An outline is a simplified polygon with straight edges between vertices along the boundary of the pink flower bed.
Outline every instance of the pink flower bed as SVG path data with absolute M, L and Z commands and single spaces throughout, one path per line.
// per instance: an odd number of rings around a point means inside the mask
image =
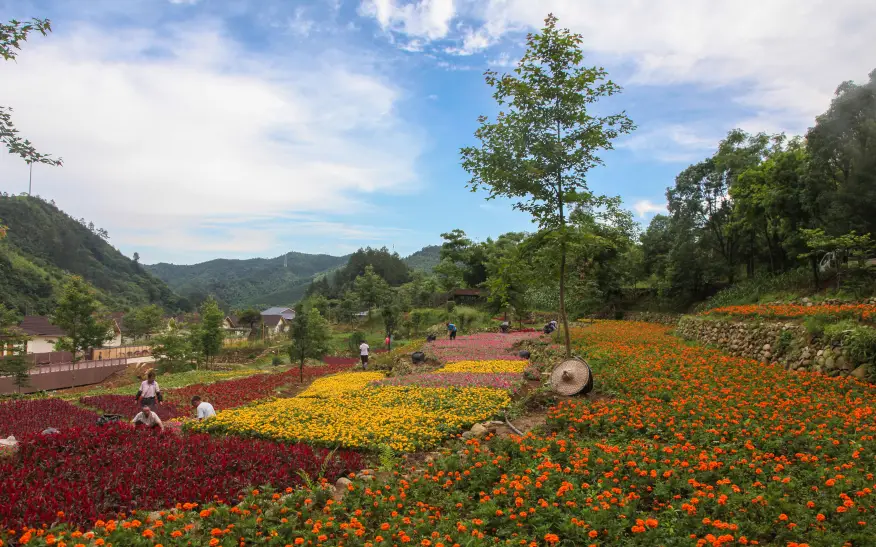
M 34 400 L 17 400 L 0 403 L 0 437 L 4 438 L 12 434 L 19 438 L 31 434 L 37 434 L 50 427 L 63 431 L 70 428 L 87 426 L 96 424 L 99 415 L 59 399 L 38 399 Z
M 416 374 L 390 378 L 373 382 L 373 385 L 435 387 L 483 387 L 507 390 L 513 393 L 522 385 L 522 375 L 514 373 L 469 373 L 460 372 L 456 373 L 430 373 Z
M 441 339 L 427 344 L 426 350 L 433 354 L 440 360 L 446 362 L 452 362 L 462 360 L 523 360 L 512 347 L 515 343 L 524 340 L 537 338 L 541 335 L 537 332 L 522 332 L 509 334 L 493 333 L 485 333 L 459 337 L 455 340 Z

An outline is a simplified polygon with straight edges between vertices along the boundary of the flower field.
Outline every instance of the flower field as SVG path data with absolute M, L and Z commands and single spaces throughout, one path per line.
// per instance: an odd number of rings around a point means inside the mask
M 332 453 L 302 445 L 288 445 L 229 437 L 217 438 L 206 435 L 190 435 L 183 438 L 173 433 L 134 429 L 121 424 L 113 424 L 102 427 L 94 426 L 84 430 L 67 430 L 55 435 L 34 438 L 24 443 L 15 457 L 0 461 L 0 526 L 16 528 L 32 522 L 52 523 L 62 513 L 65 521 L 80 525 L 89 525 L 98 519 L 118 518 L 118 513 L 128 513 L 138 508 L 157 509 L 174 507 L 177 503 L 234 500 L 245 488 L 269 483 L 278 489 L 302 484 L 301 472 L 315 478 L 322 470 L 329 481 L 361 467 L 363 459 L 358 454 L 341 451 Z
M 16 400 L 5 402 L 0 402 L 0 437 L 4 438 L 10 435 L 20 438 L 26 435 L 39 433 L 47 428 L 51 427 L 61 430 L 69 428 L 90 426 L 96 423 L 98 416 L 94 413 L 76 406 L 66 401 L 55 399 L 34 399 L 32 400 Z
M 210 403 L 218 410 L 234 408 L 257 400 L 271 397 L 279 387 L 291 383 L 297 383 L 299 379 L 299 372 L 296 368 L 285 372 L 272 374 L 258 374 L 253 376 L 208 384 L 196 384 L 169 391 L 166 398 L 181 405 L 189 404 L 191 397 L 197 395 Z M 343 371 L 350 368 L 350 364 L 338 363 L 334 364 L 311 367 L 305 367 L 303 371 L 305 382 L 323 376 Z
M 142 408 L 131 395 L 97 395 L 99 396 L 81 397 L 79 401 L 83 405 L 95 408 L 106 414 L 116 414 L 132 419 Z M 164 403 L 155 406 L 154 410 L 161 420 L 164 421 L 181 416 L 193 414 L 182 407 L 180 407 L 173 403 Z
M 615 398 L 564 401 L 550 410 L 546 431 L 503 440 L 469 439 L 460 453 L 452 452 L 419 469 L 402 469 L 386 481 L 354 481 L 340 502 L 320 488 L 296 490 L 284 499 L 270 492 L 251 493 L 240 507 L 217 506 L 177 512 L 155 522 L 141 514 L 94 528 L 92 536 L 72 536 L 70 527 L 25 533 L 30 544 L 68 543 L 130 545 L 320 545 L 369 546 L 412 545 L 450 547 L 454 545 L 599 546 L 708 546 L 751 545 L 793 547 L 870 546 L 876 533 L 876 387 L 854 380 L 793 372 L 682 343 L 660 325 L 601 321 L 573 334 L 580 352 L 587 356 L 596 376 L 598 389 L 613 391 Z M 348 409 L 351 413 L 370 411 L 367 403 Z M 345 399 L 310 399 L 331 405 Z
M 431 388 L 386 386 L 363 388 L 330 398 L 295 397 L 218 413 L 216 417 L 202 423 L 192 424 L 193 430 L 235 434 L 293 442 L 307 442 L 312 444 L 360 449 L 377 449 L 386 444 L 398 451 L 413 451 L 433 447 L 449 436 L 477 422 L 488 419 L 511 401 L 508 394 L 501 390 L 486 388 Z
M 481 387 L 505 390 L 513 393 L 517 391 L 522 384 L 523 379 L 520 373 L 485 373 L 451 372 L 438 371 L 442 373 L 430 373 L 414 374 L 383 379 L 372 383 L 372 385 L 383 386 L 408 386 L 431 387 Z
M 472 373 L 511 373 L 522 374 L 524 370 L 528 365 L 528 361 L 520 359 L 514 360 L 484 360 L 478 361 L 474 360 L 456 361 L 448 364 L 435 372 L 440 373 L 455 373 L 459 372 Z
M 348 392 L 364 388 L 370 383 L 384 378 L 384 374 L 377 372 L 348 372 L 346 373 L 341 373 L 317 379 L 304 391 L 297 396 L 300 397 L 338 397 Z
M 789 319 L 820 315 L 833 316 L 831 317 L 858 319 L 864 321 L 876 321 L 876 305 L 870 304 L 819 304 L 808 306 L 793 304 L 761 304 L 759 305 L 744 305 L 720 307 L 704 311 L 699 315 L 727 315 L 741 317 L 757 317 L 783 319 Z
M 424 350 L 434 355 L 443 362 L 451 362 L 465 360 L 523 360 L 514 352 L 509 349 L 514 343 L 527 339 L 538 338 L 540 334 L 535 332 L 501 334 L 493 333 L 485 333 L 459 337 L 453 341 L 445 339 L 437 340 L 428 344 Z

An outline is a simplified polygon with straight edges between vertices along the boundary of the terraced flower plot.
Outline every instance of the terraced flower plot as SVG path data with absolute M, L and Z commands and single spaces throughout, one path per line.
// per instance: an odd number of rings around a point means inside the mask
M 459 432 L 477 422 L 489 419 L 510 402 L 508 393 L 499 389 L 485 388 L 431 388 L 386 386 L 382 387 L 367 387 L 329 398 L 295 397 L 243 408 L 221 412 L 213 419 L 191 426 L 196 431 L 233 434 L 293 442 L 306 442 L 316 445 L 375 450 L 387 445 L 398 451 L 414 451 L 433 447 L 449 436 Z

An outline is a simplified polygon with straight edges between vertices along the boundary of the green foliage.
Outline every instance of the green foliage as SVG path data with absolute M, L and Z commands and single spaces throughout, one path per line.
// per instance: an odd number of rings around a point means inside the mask
M 825 325 L 823 333 L 823 337 L 826 343 L 840 344 L 849 351 L 849 355 L 854 362 L 873 363 L 876 358 L 876 329 L 862 325 L 853 320 L 844 320 L 833 324 Z
M 241 312 L 238 316 L 239 325 L 247 325 L 250 329 L 250 337 L 254 336 L 257 331 L 257 325 L 261 323 L 262 319 L 259 311 L 251 308 Z
M 359 347 L 362 342 L 366 341 L 366 337 L 364 333 L 360 331 L 355 331 L 350 334 L 348 339 L 347 346 L 347 350 L 355 355 L 359 355 Z
M 448 314 L 452 314 L 455 310 L 456 306 L 456 302 L 452 300 L 448 300 L 445 304 L 445 309 Z
M 727 288 L 720 291 L 710 298 L 697 306 L 697 311 L 703 311 L 714 308 L 727 306 L 759 303 L 768 300 L 774 300 L 769 297 L 781 294 L 797 295 L 802 290 L 806 290 L 809 286 L 809 272 L 803 267 L 776 274 L 765 272 L 756 275 L 750 278 L 741 280 Z
M 392 287 L 396 287 L 410 280 L 410 270 L 397 253 L 391 252 L 385 247 L 378 249 L 368 247 L 359 250 L 349 257 L 348 263 L 334 274 L 333 286 L 338 289 L 348 288 L 356 279 L 365 275 L 369 269 Z
M 171 321 L 168 329 L 151 338 L 150 342 L 152 354 L 159 369 L 162 373 L 179 372 L 187 370 L 192 366 L 192 362 L 195 358 L 189 333 L 181 328 L 175 321 Z
M 124 330 L 123 335 L 131 339 L 136 340 L 150 334 L 157 332 L 163 328 L 165 323 L 163 310 L 157 305 L 153 304 L 134 309 L 124 316 Z
M 471 333 L 490 324 L 491 320 L 490 314 L 472 307 L 459 305 L 449 314 L 448 321 L 454 323 L 461 333 Z M 446 334 L 446 325 L 444 331 Z
M 209 365 L 221 351 L 224 337 L 224 331 L 222 325 L 225 315 L 219 307 L 217 303 L 214 299 L 210 298 L 202 306 L 200 310 L 201 322 L 199 326 L 200 345 L 200 349 Z
M 30 385 L 30 379 L 29 372 L 31 368 L 31 362 L 27 356 L 27 344 L 29 337 L 19 330 L 17 326 L 19 320 L 18 315 L 14 310 L 9 310 L 0 303 L 0 356 L 5 350 L 5 354 L 0 359 L 0 377 L 11 377 L 20 392 L 22 388 Z
M 418 251 L 403 259 L 405 263 L 413 273 L 418 271 L 421 272 L 430 273 L 440 260 L 440 246 L 435 245 L 431 245 L 425 247 Z
M 271 361 L 272 365 L 277 366 L 285 364 L 283 358 L 277 355 L 274 355 Z
M 828 315 L 814 315 L 804 317 L 803 324 L 808 334 L 813 338 L 820 338 L 824 336 L 826 327 L 835 322 L 835 318 Z
M 56 351 L 71 351 L 74 364 L 83 357 L 85 352 L 91 348 L 100 347 L 106 342 L 114 338 L 111 323 L 106 319 L 99 316 L 100 305 L 95 297 L 93 289 L 80 277 L 74 275 L 64 286 L 52 319 L 52 323 L 62 329 L 67 334 L 56 342 Z M 75 365 L 71 376 L 75 388 Z
M 354 283 L 354 292 L 357 298 L 368 307 L 369 318 L 370 318 L 371 310 L 385 302 L 390 297 L 390 287 L 386 280 L 378 274 L 372 266 L 366 266 L 363 274 L 355 278 Z
M 383 306 L 381 310 L 381 315 L 387 336 L 393 336 L 397 330 L 401 319 L 401 312 L 399 307 L 397 301 L 390 301 Z
M 0 140 L 7 148 L 10 153 L 20 156 L 27 164 L 40 163 L 55 166 L 62 166 L 62 159 L 53 159 L 50 155 L 38 153 L 29 140 L 21 138 L 11 119 L 12 108 L 0 106 Z M 7 61 L 15 60 L 23 42 L 27 41 L 29 35 L 33 32 L 37 32 L 45 36 L 51 31 L 51 22 L 47 19 L 34 18 L 28 22 L 21 22 L 13 19 L 7 23 L 0 23 L 0 57 Z
M 716 154 L 682 171 L 667 193 L 669 216 L 657 215 L 641 239 L 644 275 L 665 300 L 688 304 L 701 299 L 717 284 L 734 283 L 743 271 L 750 280 L 767 272 L 774 275 L 807 267 L 810 288 L 821 289 L 819 261 L 827 252 L 836 253 L 836 287 L 846 286 L 859 298 L 876 292 L 876 275 L 846 259 L 856 254 L 865 259 L 873 252 L 868 235 L 876 232 L 876 70 L 864 86 L 848 82 L 841 84 L 827 112 L 818 117 L 804 139 L 787 139 L 784 135 L 750 134 L 734 129 L 720 142 Z M 749 286 L 720 298 L 730 304 L 755 302 L 761 295 L 776 291 L 765 287 L 755 290 Z M 707 305 L 723 305 L 715 299 Z
M 378 457 L 379 465 L 378 470 L 382 472 L 392 472 L 397 469 L 401 462 L 400 458 L 396 454 L 391 446 L 387 444 L 381 444 L 379 448 Z
M 530 34 L 527 39 L 527 50 L 513 74 L 499 75 L 492 71 L 486 71 L 486 83 L 495 90 L 494 96 L 501 110 L 494 123 L 484 116 L 479 117 L 480 126 L 474 134 L 481 146 L 462 148 L 463 166 L 472 176 L 468 186 L 474 191 L 485 188 L 489 193 L 488 199 L 503 197 L 515 200 L 514 208 L 529 213 L 542 229 L 553 230 L 559 243 L 558 262 L 561 319 L 566 327 L 565 292 L 568 235 L 566 230 L 567 216 L 574 209 L 590 209 L 604 202 L 588 189 L 586 173 L 601 162 L 598 151 L 611 148 L 615 138 L 632 130 L 634 126 L 624 113 L 597 117 L 587 109 L 601 99 L 620 92 L 620 87 L 608 79 L 604 69 L 583 66 L 582 36 L 556 27 L 557 19 L 550 14 L 541 33 Z M 567 354 L 572 353 L 567 327 L 565 345 Z
M 73 274 L 80 276 L 93 287 L 96 298 L 107 307 L 116 310 L 154 303 L 169 311 L 177 311 L 183 304 L 167 285 L 151 275 L 106 242 L 99 231 L 89 229 L 83 220 L 77 221 L 42 199 L 24 196 L 12 197 L 0 195 L 0 216 L 9 227 L 7 238 L 0 242 L 0 287 L 0 300 L 22 312 L 34 314 L 49 314 L 54 307 L 62 287 Z
M 309 308 L 299 305 L 296 309 L 296 317 L 291 321 L 290 334 L 291 342 L 287 348 L 291 363 L 299 362 L 300 379 L 303 383 L 303 368 L 306 359 L 320 359 L 330 351 L 331 331 L 327 320 L 323 318 L 319 311 L 315 308 Z
M 338 257 L 321 254 L 310 254 L 290 252 L 276 258 L 239 260 L 219 259 L 193 265 L 177 265 L 162 263 L 144 267 L 150 272 L 167 283 L 177 293 L 185 296 L 197 304 L 211 294 L 220 302 L 236 308 L 255 307 L 262 308 L 274 305 L 288 305 L 301 299 L 315 276 L 339 267 L 347 262 L 348 257 Z

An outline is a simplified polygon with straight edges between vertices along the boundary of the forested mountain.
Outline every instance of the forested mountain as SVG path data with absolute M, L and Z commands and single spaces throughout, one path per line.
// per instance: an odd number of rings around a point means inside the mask
M 82 220 L 75 220 L 52 204 L 36 197 L 0 195 L 0 225 L 7 225 L 6 237 L 0 243 L 0 303 L 16 309 L 21 313 L 44 314 L 52 311 L 58 287 L 71 274 L 81 276 L 97 290 L 100 301 L 114 311 L 155 302 L 170 311 L 189 308 L 188 303 L 179 299 L 166 284 L 149 273 L 139 264 L 123 255 L 106 241 L 107 233 Z
M 211 295 L 232 308 L 256 307 L 278 305 L 289 305 L 301 298 L 315 275 L 343 266 L 348 260 L 348 256 L 339 257 L 322 254 L 290 253 L 269 259 L 259 258 L 238 260 L 230 259 L 218 259 L 192 265 L 179 265 L 160 263 L 145 267 L 179 293 L 195 303 Z
M 404 261 L 411 270 L 415 270 L 427 272 L 431 272 L 436 265 L 440 262 L 440 253 L 441 247 L 438 245 L 429 245 L 418 251 L 403 259 Z

